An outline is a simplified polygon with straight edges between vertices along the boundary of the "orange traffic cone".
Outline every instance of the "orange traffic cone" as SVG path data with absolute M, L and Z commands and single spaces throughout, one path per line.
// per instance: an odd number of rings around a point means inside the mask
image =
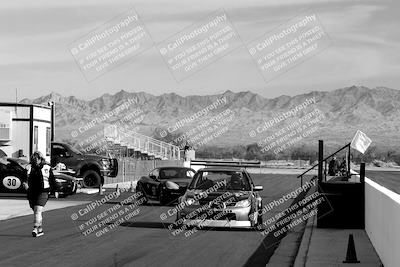
M 342 262 L 345 263 L 360 263 L 360 261 L 358 261 L 356 253 L 354 241 L 353 234 L 351 234 L 349 235 L 348 244 L 346 258 L 346 260 Z

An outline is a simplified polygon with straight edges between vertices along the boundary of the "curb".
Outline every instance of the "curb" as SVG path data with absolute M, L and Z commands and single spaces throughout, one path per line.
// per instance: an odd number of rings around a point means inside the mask
M 302 267 L 306 266 L 307 258 L 308 253 L 311 240 L 312 233 L 314 228 L 317 217 L 318 216 L 312 216 L 314 217 L 308 219 L 307 221 L 306 228 L 303 234 L 299 249 L 298 250 L 293 266 L 296 267 Z
M 122 188 L 129 189 L 132 182 L 133 187 L 136 187 L 137 181 L 137 180 L 135 181 L 131 181 L 121 182 L 105 184 L 103 185 L 103 189 L 115 189 L 117 185 L 120 189 Z M 98 192 L 98 189 L 97 190 Z

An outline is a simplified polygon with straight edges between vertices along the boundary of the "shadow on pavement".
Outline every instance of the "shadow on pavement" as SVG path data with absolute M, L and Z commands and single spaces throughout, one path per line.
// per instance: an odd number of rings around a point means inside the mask
M 151 228 L 168 229 L 169 226 L 173 224 L 173 223 L 152 222 L 124 222 L 120 224 L 120 226 L 127 227 L 147 228 Z M 254 229 L 252 228 L 232 228 L 224 227 L 226 228 L 212 227 L 204 227 L 200 229 L 197 230 L 203 231 L 201 230 L 208 231 L 215 231 L 240 232 L 245 232 L 254 231 Z M 194 228 L 196 227 L 192 227 L 190 228 Z M 108 224 L 113 224 L 111 223 L 110 223 Z

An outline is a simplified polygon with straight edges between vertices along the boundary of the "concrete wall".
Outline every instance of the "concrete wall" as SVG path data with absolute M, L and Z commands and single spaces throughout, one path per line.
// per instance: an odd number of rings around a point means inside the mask
M 387 267 L 395 267 L 400 266 L 400 195 L 395 193 L 367 178 L 365 180 L 365 229 L 383 264 Z
M 157 167 L 168 166 L 183 166 L 183 160 L 142 160 L 130 159 L 123 158 L 118 160 L 119 166 L 118 164 L 119 169 L 117 177 L 113 178 L 105 177 L 105 184 L 112 183 L 131 181 L 136 181 L 142 176 L 146 175 L 153 169 Z

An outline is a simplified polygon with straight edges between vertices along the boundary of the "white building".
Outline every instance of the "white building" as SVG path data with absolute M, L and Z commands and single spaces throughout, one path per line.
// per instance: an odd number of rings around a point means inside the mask
M 54 138 L 54 132 L 53 117 L 54 111 L 53 106 L 47 106 L 31 104 L 5 103 L 0 103 L 0 149 L 9 157 L 18 157 L 29 158 L 34 151 L 40 151 L 45 156 L 47 161 L 50 162 L 51 146 L 51 142 Z

